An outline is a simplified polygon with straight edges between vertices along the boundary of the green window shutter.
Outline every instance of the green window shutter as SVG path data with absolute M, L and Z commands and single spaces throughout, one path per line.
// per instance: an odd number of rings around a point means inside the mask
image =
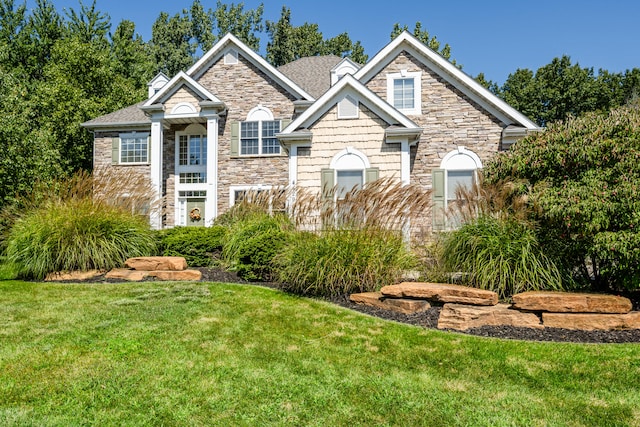
M 289 125 L 292 121 L 291 119 L 282 119 L 281 122 L 281 126 L 280 131 L 281 131 Z
M 432 187 L 433 207 L 432 211 L 433 219 L 433 231 L 444 230 L 446 225 L 445 206 L 446 199 L 445 186 L 446 171 L 442 169 L 434 169 L 432 172 Z
M 231 123 L 231 153 L 230 153 L 232 157 L 236 157 L 240 155 L 240 124 L 237 120 Z
M 120 163 L 120 138 L 118 137 L 113 137 L 112 140 L 112 164 L 115 165 Z
M 335 173 L 334 169 L 325 168 L 321 170 L 321 180 L 322 196 L 323 202 L 332 202 L 333 200 L 335 181 Z
M 373 182 L 379 179 L 379 168 L 367 168 L 365 171 L 365 184 Z

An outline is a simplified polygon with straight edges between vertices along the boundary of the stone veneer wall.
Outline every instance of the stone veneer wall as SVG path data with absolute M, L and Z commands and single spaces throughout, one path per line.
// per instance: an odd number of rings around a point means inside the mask
M 389 144 L 385 142 L 385 129 L 389 126 L 386 122 L 378 117 L 361 103 L 360 106 L 359 119 L 338 119 L 336 105 L 332 108 L 310 127 L 313 137 L 310 156 L 301 156 L 297 158 L 298 171 L 297 186 L 319 193 L 321 188 L 321 168 L 328 168 L 333 157 L 349 145 L 367 155 L 372 167 L 379 168 L 379 178 L 395 177 L 400 179 L 401 169 L 401 144 Z
M 502 131 L 505 126 L 480 106 L 427 68 L 407 52 L 403 52 L 366 84 L 368 88 L 382 98 L 387 100 L 387 74 L 399 72 L 404 69 L 410 72 L 422 71 L 422 114 L 418 116 L 410 115 L 410 118 L 424 129 L 419 144 L 411 152 L 411 180 L 431 188 L 431 170 L 440 167 L 440 162 L 445 155 L 459 146 L 463 146 L 476 153 L 484 163 L 498 152 Z
M 225 64 L 222 58 L 203 74 L 198 81 L 225 103 L 228 109 L 228 115 L 220 118 L 219 127 L 218 213 L 222 215 L 229 207 L 230 185 L 261 185 L 288 186 L 288 158 L 283 149 L 282 155 L 265 157 L 255 156 L 245 156 L 232 158 L 230 154 L 230 126 L 232 121 L 245 121 L 249 111 L 259 105 L 269 108 L 276 119 L 294 119 L 293 97 L 269 77 L 246 60 L 240 53 L 237 64 Z
M 112 165 L 112 138 L 119 137 L 120 133 L 125 133 L 131 131 L 96 131 L 94 138 L 94 176 L 98 179 L 106 178 L 110 173 L 116 169 L 125 170 L 137 175 L 146 177 L 150 176 L 150 165 Z M 123 193 L 131 193 L 135 192 L 135 188 L 128 189 L 124 188 Z M 135 185 L 150 185 L 150 179 L 145 183 L 140 183 Z M 149 129 L 138 129 L 137 132 L 149 132 Z

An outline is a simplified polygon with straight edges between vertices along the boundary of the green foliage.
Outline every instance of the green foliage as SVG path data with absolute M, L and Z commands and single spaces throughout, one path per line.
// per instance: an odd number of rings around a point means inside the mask
M 173 76 L 179 72 L 185 70 L 194 63 L 194 56 L 196 51 L 197 43 L 192 40 L 192 25 L 189 15 L 185 9 L 181 16 L 179 13 L 172 16 L 162 11 L 152 26 L 152 37 L 149 43 L 156 67 L 156 72 L 162 72 L 169 76 Z
M 235 222 L 230 228 L 222 252 L 223 258 L 228 262 L 231 269 L 237 271 L 239 276 L 247 280 L 267 281 L 272 279 L 274 268 L 273 262 L 275 257 L 282 249 L 289 238 L 292 230 L 292 225 L 286 217 L 281 215 L 271 216 L 266 213 L 248 216 L 241 220 Z
M 592 68 L 581 68 L 579 64 L 572 64 L 569 56 L 564 55 L 560 58 L 555 58 L 548 64 L 538 69 L 535 73 L 528 69 L 519 69 L 509 75 L 504 84 L 496 93 L 512 106 L 523 113 L 541 126 L 545 126 L 554 121 L 566 119 L 569 115 L 578 116 L 590 111 L 606 111 L 611 108 L 623 105 L 634 99 L 640 89 L 640 69 L 628 70 L 624 73 L 611 73 L 601 68 L 596 76 Z
M 327 296 L 340 296 L 357 292 L 374 291 L 385 285 L 390 285 L 402 278 L 402 273 L 415 266 L 415 260 L 403 241 L 400 233 L 377 228 L 370 227 L 361 229 L 343 230 L 328 230 L 319 235 L 305 232 L 297 233 L 284 249 L 281 256 L 277 258 L 279 279 L 283 290 L 300 295 Z
M 155 239 L 145 220 L 121 209 L 96 202 L 88 198 L 59 201 L 50 201 L 30 211 L 24 213 L 14 224 L 9 236 L 7 248 L 7 259 L 18 267 L 21 276 L 42 279 L 49 273 L 59 271 L 101 269 L 105 270 L 121 266 L 128 257 L 151 255 L 155 248 Z
M 267 43 L 266 58 L 273 66 L 279 66 L 293 61 L 302 57 L 331 54 L 343 57 L 349 57 L 357 63 L 364 64 L 368 58 L 360 42 L 353 42 L 346 32 L 329 39 L 325 39 L 317 24 L 306 23 L 295 28 L 291 23 L 291 9 L 283 5 L 280 18 L 277 22 L 266 21 L 266 30 L 271 40 Z
M 463 273 L 463 282 L 475 287 L 496 291 L 501 298 L 506 298 L 516 293 L 534 290 L 561 290 L 562 286 L 559 270 L 538 243 L 534 230 L 525 224 L 509 218 L 496 218 L 488 216 L 481 216 L 475 220 L 467 223 L 447 236 L 443 243 L 443 265 L 450 271 L 458 271 Z
M 531 215 L 539 224 L 540 241 L 548 255 L 552 256 L 570 273 L 600 289 L 615 288 L 640 288 L 640 203 L 638 196 L 640 189 L 640 110 L 636 107 L 627 107 L 614 110 L 607 114 L 590 113 L 581 118 L 571 118 L 564 122 L 552 124 L 544 133 L 535 134 L 519 142 L 508 152 L 498 157 L 485 171 L 488 180 L 507 179 L 519 179 L 528 181 L 527 194 L 529 200 L 539 208 Z
M 206 267 L 211 266 L 213 262 L 221 253 L 227 231 L 226 227 L 217 225 L 212 227 L 177 227 L 170 229 L 160 231 L 159 254 L 166 256 L 180 256 L 184 257 L 190 267 Z

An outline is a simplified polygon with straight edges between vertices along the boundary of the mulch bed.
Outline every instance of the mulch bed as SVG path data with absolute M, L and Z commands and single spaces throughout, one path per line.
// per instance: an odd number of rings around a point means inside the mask
M 453 331 L 453 332 L 479 336 L 519 340 L 588 343 L 635 343 L 640 342 L 640 329 L 612 331 L 580 331 L 556 328 L 535 329 L 509 326 L 487 326 L 464 331 Z M 408 315 L 352 303 L 346 295 L 327 299 L 328 301 L 343 307 L 366 314 L 384 319 L 431 329 L 436 329 L 441 306 L 433 306 L 425 312 Z M 261 282 L 248 282 L 239 277 L 236 273 L 214 268 L 197 268 L 203 273 L 202 281 L 214 282 L 251 284 L 273 288 L 278 288 L 277 283 Z M 640 310 L 640 290 L 626 295 L 633 303 L 634 310 Z M 107 281 L 106 279 L 95 278 L 89 281 Z M 120 281 L 107 280 L 111 282 L 122 282 Z

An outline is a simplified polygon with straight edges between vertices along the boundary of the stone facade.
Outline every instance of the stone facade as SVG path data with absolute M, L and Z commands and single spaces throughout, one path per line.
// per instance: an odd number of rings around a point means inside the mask
M 222 117 L 219 123 L 218 212 L 223 213 L 229 208 L 230 186 L 251 186 L 260 184 L 286 187 L 288 183 L 288 156 L 282 151 L 280 155 L 270 156 L 231 156 L 231 123 L 235 121 L 244 121 L 251 110 L 259 105 L 268 108 L 273 114 L 275 120 L 294 118 L 294 98 L 283 89 L 271 78 L 240 55 L 236 64 L 224 64 L 222 58 L 208 69 L 198 81 L 202 85 L 224 102 L 228 109 L 227 115 Z
M 445 155 L 459 146 L 463 146 L 477 154 L 483 163 L 489 160 L 499 149 L 502 131 L 505 125 L 500 123 L 497 119 L 407 52 L 403 51 L 366 84 L 369 89 L 383 99 L 387 100 L 387 75 L 405 70 L 409 72 L 422 72 L 421 85 L 422 91 L 421 114 L 407 116 L 423 128 L 423 133 L 417 146 L 411 149 L 411 181 L 431 188 L 431 170 L 438 168 Z

